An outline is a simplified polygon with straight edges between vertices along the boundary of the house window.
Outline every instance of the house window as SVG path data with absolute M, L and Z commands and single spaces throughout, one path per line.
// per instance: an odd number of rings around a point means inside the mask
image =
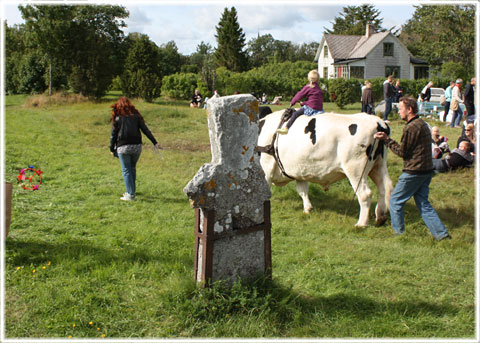
M 392 43 L 384 43 L 383 46 L 383 56 L 393 56 L 394 54 L 394 44 Z
M 326 44 L 324 47 L 324 58 L 328 58 L 328 47 Z
M 328 78 L 328 67 L 324 67 L 323 70 L 323 78 Z
M 427 67 L 414 67 L 414 79 L 428 79 L 429 77 L 429 68 Z
M 354 78 L 363 79 L 364 77 L 364 67 L 362 66 L 351 66 L 350 69 L 350 78 Z
M 385 69 L 385 77 L 387 77 L 390 75 L 391 75 L 395 78 L 399 78 L 400 76 L 400 66 L 386 66 Z

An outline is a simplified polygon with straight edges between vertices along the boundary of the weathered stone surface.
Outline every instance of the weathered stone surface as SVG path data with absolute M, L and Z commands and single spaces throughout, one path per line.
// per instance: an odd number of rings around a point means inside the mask
M 184 190 L 191 201 L 192 206 L 204 209 L 214 209 L 216 214 L 215 232 L 219 233 L 235 229 L 247 227 L 263 222 L 263 203 L 271 197 L 270 188 L 265 179 L 264 173 L 260 165 L 258 153 L 254 151 L 257 142 L 258 134 L 257 118 L 258 114 L 258 102 L 252 95 L 236 95 L 211 99 L 208 104 L 208 122 L 212 156 L 212 162 L 202 166 L 195 176 L 187 185 Z
M 264 202 L 270 199 L 271 192 L 260 164 L 258 153 L 254 152 L 258 137 L 258 102 L 252 95 L 236 95 L 210 99 L 208 103 L 208 123 L 212 157 L 211 162 L 202 166 L 194 177 L 183 190 L 189 198 L 192 206 L 201 210 L 200 231 L 203 232 L 203 217 L 207 210 L 214 210 L 214 233 L 223 238 L 215 240 L 213 252 L 212 280 L 227 279 L 233 281 L 240 277 L 253 277 L 265 271 L 265 244 L 263 231 L 250 232 L 239 235 L 228 235 L 264 222 Z M 204 258 L 200 250 L 196 257 L 199 266 Z M 200 280 L 198 272 L 195 279 Z

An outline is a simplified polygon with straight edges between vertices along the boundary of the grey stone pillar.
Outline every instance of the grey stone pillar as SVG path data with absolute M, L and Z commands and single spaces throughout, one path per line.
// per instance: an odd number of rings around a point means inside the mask
M 270 202 L 271 192 L 259 162 L 259 156 L 255 151 L 258 135 L 258 102 L 252 95 L 236 95 L 209 99 L 207 110 L 209 133 L 211 145 L 212 161 L 202 166 L 194 177 L 184 188 L 192 206 L 196 209 L 195 240 L 195 280 L 207 284 L 213 281 L 222 280 L 233 282 L 240 278 L 249 278 L 264 274 L 268 275 L 271 271 L 270 224 Z

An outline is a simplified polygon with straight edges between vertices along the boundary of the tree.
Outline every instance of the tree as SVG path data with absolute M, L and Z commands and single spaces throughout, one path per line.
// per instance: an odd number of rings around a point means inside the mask
M 406 24 L 402 26 L 402 31 L 399 38 L 415 56 L 424 59 L 432 66 L 436 69 L 441 69 L 442 64 L 449 62 L 455 62 L 463 65 L 467 75 L 474 75 L 475 49 L 475 5 L 420 5 L 415 7 L 415 11 L 412 17 Z
M 247 51 L 249 59 L 250 67 L 259 67 L 273 60 L 275 49 L 275 40 L 271 34 L 267 34 L 260 36 L 259 34 L 257 38 L 252 38 L 247 45 Z
M 223 66 L 232 71 L 240 72 L 246 69 L 247 63 L 246 53 L 244 52 L 245 40 L 245 35 L 238 22 L 236 8 L 231 6 L 231 10 L 225 9 L 216 30 L 217 34 L 215 36 L 217 40 L 218 46 L 214 53 L 214 55 L 217 66 Z
M 90 5 L 84 6 L 52 5 L 29 5 L 19 8 L 25 21 L 32 48 L 37 49 L 46 55 L 49 65 L 49 95 L 52 91 L 53 71 L 55 65 L 57 69 L 61 68 L 63 73 L 69 76 L 69 82 L 75 91 L 87 96 L 101 97 L 106 91 L 117 69 L 117 58 L 123 38 L 123 33 L 119 27 L 125 27 L 125 23 L 120 19 L 128 17 L 128 12 L 122 6 L 98 6 Z
M 335 17 L 333 23 L 333 30 L 327 29 L 325 27 L 325 33 L 331 34 L 348 35 L 364 35 L 367 23 L 373 25 L 377 31 L 386 31 L 381 27 L 383 19 L 379 18 L 380 12 L 372 5 L 362 5 L 360 6 L 351 6 L 343 7 L 343 13 L 340 13 L 340 17 Z
M 185 64 L 186 58 L 178 52 L 177 44 L 173 41 L 170 41 L 165 44 L 161 45 L 159 49 L 159 66 L 161 69 L 161 73 L 163 76 L 170 75 L 176 73 L 180 71 L 182 65 Z
M 19 9 L 25 22 L 26 28 L 29 34 L 29 42 L 46 55 L 49 63 L 49 95 L 52 95 L 52 81 L 53 65 L 55 60 L 62 60 L 66 51 L 68 51 L 68 43 L 70 39 L 70 26 L 74 17 L 74 7 L 65 5 L 28 5 L 24 7 L 19 5 Z
M 129 36 L 130 44 L 131 45 L 125 62 L 124 71 L 121 77 L 121 87 L 124 94 L 129 97 L 139 97 L 144 99 L 149 102 L 160 95 L 162 77 L 161 70 L 159 66 L 160 58 L 159 48 L 149 39 L 147 35 L 140 35 L 136 34 Z

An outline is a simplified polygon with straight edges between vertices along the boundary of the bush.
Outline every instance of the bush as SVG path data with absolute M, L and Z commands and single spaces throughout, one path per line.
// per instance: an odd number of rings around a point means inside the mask
M 195 90 L 199 87 L 197 85 L 199 76 L 193 73 L 177 73 L 171 75 L 165 76 L 162 80 L 162 94 L 167 95 L 174 98 L 181 99 L 190 99 Z M 202 93 L 202 89 L 199 89 L 200 93 Z
M 361 85 L 359 80 L 355 79 L 346 79 L 340 78 L 338 79 L 333 79 L 329 81 L 329 91 L 334 99 L 335 104 L 342 110 L 346 105 L 361 101 Z

